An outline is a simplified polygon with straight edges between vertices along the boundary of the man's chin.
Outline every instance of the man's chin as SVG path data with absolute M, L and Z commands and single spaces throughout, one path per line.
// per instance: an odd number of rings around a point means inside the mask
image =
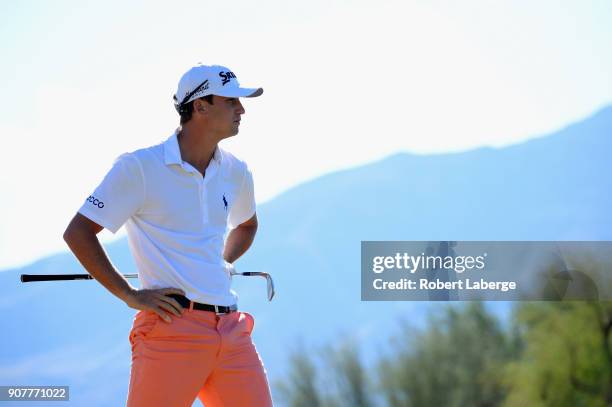
M 231 132 L 225 137 L 222 139 L 227 139 L 233 137 L 237 135 L 239 131 L 236 129 Z

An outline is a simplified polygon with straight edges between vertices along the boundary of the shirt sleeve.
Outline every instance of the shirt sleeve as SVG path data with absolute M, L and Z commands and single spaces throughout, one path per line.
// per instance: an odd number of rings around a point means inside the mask
M 248 167 L 245 167 L 245 174 L 242 181 L 242 184 L 239 190 L 236 198 L 230 210 L 228 219 L 229 227 L 233 229 L 250 219 L 256 213 L 256 207 L 254 193 L 254 185 L 252 173 Z
M 85 201 L 78 212 L 112 232 L 116 233 L 120 228 L 131 216 L 137 212 L 144 202 L 144 182 L 142 170 L 137 158 L 131 154 L 126 153 L 117 158 L 113 166 L 96 189 Z

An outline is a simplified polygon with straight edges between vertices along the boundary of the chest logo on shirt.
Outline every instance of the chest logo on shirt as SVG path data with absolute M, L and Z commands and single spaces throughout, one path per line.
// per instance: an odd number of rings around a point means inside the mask
M 228 203 L 224 194 L 223 197 L 224 208 L 227 212 L 228 207 Z

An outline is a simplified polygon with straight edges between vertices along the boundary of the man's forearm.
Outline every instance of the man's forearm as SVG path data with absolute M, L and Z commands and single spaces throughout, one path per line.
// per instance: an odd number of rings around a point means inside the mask
M 257 226 L 247 226 L 241 225 L 230 232 L 226 240 L 223 256 L 226 262 L 232 263 L 244 254 L 250 247 L 254 239 L 257 230 Z
M 135 288 L 131 286 L 127 280 L 115 269 L 95 234 L 83 229 L 73 229 L 65 234 L 64 238 L 70 249 L 75 255 L 84 268 L 99 282 L 113 294 L 124 301 Z

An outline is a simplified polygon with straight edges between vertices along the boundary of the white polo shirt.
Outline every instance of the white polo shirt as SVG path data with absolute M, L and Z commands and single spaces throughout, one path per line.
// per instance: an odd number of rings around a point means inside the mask
M 255 205 L 252 175 L 246 164 L 229 153 L 217 148 L 204 176 L 192 166 L 182 160 L 176 132 L 163 143 L 121 155 L 100 184 L 79 210 L 81 214 L 115 233 L 125 223 L 131 252 L 137 265 L 140 283 L 143 288 L 157 288 L 174 287 L 183 289 L 187 297 L 193 301 L 217 305 L 231 305 L 237 302 L 238 296 L 231 288 L 231 276 L 222 255 L 227 227 L 233 228 L 251 218 L 255 213 Z

